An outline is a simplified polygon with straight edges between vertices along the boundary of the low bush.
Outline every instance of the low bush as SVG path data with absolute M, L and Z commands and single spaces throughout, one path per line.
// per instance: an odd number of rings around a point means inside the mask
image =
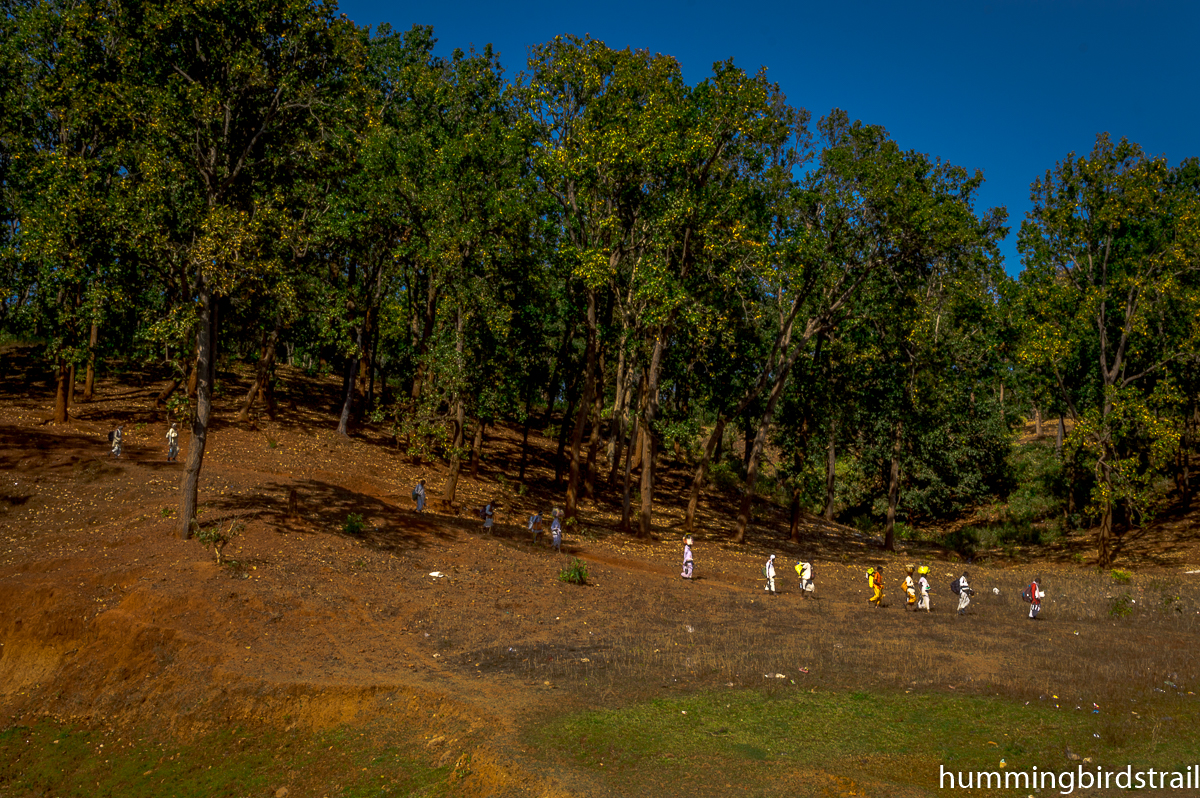
M 560 581 L 566 582 L 572 584 L 582 585 L 586 584 L 588 573 L 586 563 L 576 557 L 568 567 L 562 570 L 559 575 Z

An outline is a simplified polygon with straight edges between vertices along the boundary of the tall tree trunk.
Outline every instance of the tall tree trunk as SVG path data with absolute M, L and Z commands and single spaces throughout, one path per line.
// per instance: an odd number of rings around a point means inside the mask
M 685 515 L 685 532 L 695 532 L 695 516 L 699 499 L 706 477 L 708 467 L 722 437 L 727 421 L 723 414 L 718 416 L 716 424 L 706 443 L 702 456 L 695 470 L 689 494 L 689 499 Z
M 340 435 L 348 436 L 348 427 L 355 398 L 357 381 L 356 376 L 359 360 L 359 356 L 352 356 L 347 358 L 344 374 L 344 387 L 342 407 L 339 416 L 339 421 L 336 432 Z
M 826 499 L 824 511 L 824 519 L 831 522 L 834 514 L 836 481 L 836 456 L 837 420 L 832 418 L 827 446 L 826 473 Z
M 1063 445 L 1065 433 L 1065 421 L 1064 416 L 1060 413 L 1057 426 L 1056 443 L 1055 449 L 1057 457 L 1061 460 L 1063 452 Z
M 456 392 L 455 403 L 455 425 L 449 469 L 443 495 L 444 500 L 448 503 L 453 502 L 461 467 L 461 458 L 460 453 L 463 446 L 465 434 L 465 407 L 461 390 Z M 456 367 L 462 368 L 464 317 L 460 306 L 456 311 L 456 335 L 455 346 L 457 358 Z
M 584 498 L 595 502 L 599 447 L 601 433 L 604 393 L 603 380 L 604 366 L 603 357 L 599 361 L 597 383 L 594 390 L 594 403 L 592 417 L 592 423 L 587 452 L 586 467 L 584 475 L 583 494 Z
M 68 365 L 61 355 L 58 360 L 56 371 L 56 392 L 54 414 L 53 419 L 55 423 L 65 423 L 69 418 L 67 393 L 68 389 Z
M 565 502 L 564 523 L 575 517 L 583 484 L 582 442 L 583 436 L 595 404 L 597 360 L 597 322 L 596 293 L 594 289 L 589 289 L 587 293 L 586 334 L 584 377 L 584 390 L 572 433 L 568 479 Z
M 576 406 L 579 399 L 579 384 L 582 373 L 583 364 L 581 362 L 580 370 L 576 372 L 572 380 L 568 385 L 566 390 L 567 408 L 560 424 L 555 461 L 555 473 L 554 484 L 556 489 L 561 486 L 565 463 L 565 455 L 568 437 L 568 430 L 572 429 L 576 411 Z
M 890 551 L 895 551 L 894 528 L 898 501 L 900 477 L 900 459 L 902 447 L 903 422 L 898 420 L 895 425 L 892 453 L 889 475 L 888 502 L 884 534 L 884 548 Z
M 618 410 L 614 412 L 613 421 L 613 428 L 614 434 L 610 436 L 610 441 L 613 445 L 609 453 L 609 459 L 611 466 L 608 483 L 615 486 L 619 475 L 623 459 L 623 451 L 626 447 L 626 438 L 629 428 L 628 420 L 629 414 L 628 409 L 632 403 L 633 382 L 632 378 L 633 372 L 632 367 L 627 367 L 622 378 L 617 384 L 617 391 L 620 398 L 617 404 Z
M 455 401 L 454 435 L 452 441 L 453 450 L 451 454 L 448 473 L 443 493 L 443 497 L 447 503 L 453 502 L 456 492 L 457 484 L 461 470 L 461 458 L 459 454 L 462 448 L 465 437 L 465 409 L 461 394 Z
M 90 327 L 87 364 L 86 371 L 84 391 L 82 399 L 83 402 L 91 402 L 94 398 L 94 390 L 95 368 L 96 352 L 98 341 L 98 325 L 96 321 L 92 321 Z
M 618 361 L 614 384 L 615 388 L 615 393 L 610 432 L 606 447 L 606 456 L 611 466 L 608 482 L 612 484 L 615 480 L 619 468 L 620 450 L 623 446 L 624 425 L 620 421 L 623 414 L 626 395 L 626 367 L 627 359 L 625 349 L 627 331 L 623 331 L 618 346 Z
M 193 418 L 191 440 L 189 444 L 185 471 L 182 479 L 179 535 L 185 539 L 190 538 L 198 504 L 198 485 L 206 444 L 206 438 L 212 410 L 212 389 L 215 370 L 216 326 L 216 308 L 217 300 L 207 279 L 202 276 L 199 289 L 200 311 L 198 322 L 196 373 L 197 395 L 196 412 Z
M 745 483 L 745 490 L 734 532 L 733 543 L 744 543 L 751 518 L 753 505 L 756 494 L 756 483 L 758 476 L 759 465 L 769 429 L 773 421 L 773 415 L 778 401 L 783 392 L 794 358 L 786 362 L 776 375 L 761 419 L 751 447 Z
M 71 363 L 69 367 L 68 387 L 66 397 L 66 401 L 68 409 L 68 415 L 70 406 L 74 403 L 75 399 L 76 385 L 76 364 Z
M 243 401 L 243 406 L 236 420 L 242 423 L 249 421 L 250 411 L 256 398 L 264 392 L 274 363 L 280 329 L 278 318 L 272 332 L 266 336 L 261 348 L 254 381 L 251 386 Z
M 414 405 L 420 400 L 424 385 L 424 380 L 427 369 L 424 359 L 432 335 L 434 331 L 439 294 L 433 274 L 429 273 L 429 283 L 427 287 L 423 319 L 417 334 L 415 361 L 416 367 L 413 383 L 411 397 Z M 414 317 L 414 328 L 417 323 Z
M 567 321 L 564 326 L 562 342 L 559 348 L 558 356 L 554 363 L 550 381 L 547 386 L 545 415 L 542 424 L 543 428 L 549 424 L 557 401 L 560 384 L 563 380 L 563 372 L 569 363 L 569 357 L 575 329 L 574 319 Z M 568 386 L 567 395 L 571 390 Z
M 794 487 L 791 492 L 789 534 L 789 539 L 796 543 L 800 542 L 799 525 L 801 514 L 801 491 L 799 487 Z
M 1040 408 L 1035 404 L 1033 408 L 1034 414 L 1035 439 L 1041 440 L 1043 433 L 1043 422 Z
M 647 375 L 647 399 L 645 407 L 645 423 L 644 427 L 641 472 L 641 504 L 638 537 L 644 539 L 650 536 L 652 529 L 652 516 L 655 454 L 654 427 L 657 413 L 660 370 L 666 332 L 663 327 L 655 337 L 654 345 Z
M 472 450 L 470 468 L 470 478 L 477 481 L 483 443 L 485 423 L 481 420 L 478 420 L 475 428 L 472 445 Z
M 1110 566 L 1112 559 L 1112 545 L 1114 526 L 1115 507 L 1111 497 L 1113 476 L 1109 462 L 1112 452 L 1108 451 L 1106 445 L 1099 467 L 1099 480 L 1104 497 L 1103 507 L 1097 541 L 1098 553 L 1098 566 L 1105 567 Z
M 634 447 L 632 443 L 627 449 L 625 460 L 621 530 L 627 533 L 632 531 L 631 522 L 631 516 L 632 464 Z M 634 424 L 632 432 L 632 438 L 636 439 L 638 435 L 640 422 L 640 410 L 634 417 Z
M 534 393 L 532 383 L 526 387 L 526 395 L 522 439 L 522 444 L 520 460 L 518 484 L 525 485 L 526 468 L 528 459 L 528 439 L 530 427 L 532 402 Z
M 187 376 L 187 385 L 188 397 L 193 400 L 197 398 L 199 377 L 200 345 L 198 332 L 195 352 L 191 363 L 189 364 L 190 370 Z M 213 353 L 210 352 L 208 356 L 211 360 Z M 215 307 L 212 312 L 215 317 Z

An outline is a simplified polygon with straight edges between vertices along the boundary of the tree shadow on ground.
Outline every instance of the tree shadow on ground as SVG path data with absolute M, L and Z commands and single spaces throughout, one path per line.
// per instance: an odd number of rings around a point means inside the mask
M 266 519 L 287 533 L 332 534 L 359 541 L 375 550 L 395 552 L 409 551 L 438 542 L 453 540 L 457 520 L 443 516 L 422 515 L 399 507 L 380 498 L 324 481 L 309 479 L 292 482 L 266 483 L 261 494 L 212 497 L 206 502 L 210 510 L 204 523 L 212 523 L 215 515 L 221 523 L 232 518 L 253 516 Z M 289 515 L 288 498 L 294 490 L 296 495 L 296 514 Z M 352 515 L 361 517 L 361 530 L 356 532 L 349 520 Z

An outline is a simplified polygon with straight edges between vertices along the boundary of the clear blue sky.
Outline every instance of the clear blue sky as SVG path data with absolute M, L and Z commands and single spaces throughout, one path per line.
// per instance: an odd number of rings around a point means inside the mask
M 1029 206 L 1029 183 L 1071 152 L 1088 153 L 1100 131 L 1137 142 L 1151 155 L 1165 155 L 1172 164 L 1200 152 L 1200 0 L 960 0 L 956 2 L 713 2 L 709 0 L 607 3 L 468 1 L 441 4 L 345 0 L 338 7 L 360 26 L 431 24 L 441 53 L 493 44 L 511 78 L 524 68 L 529 46 L 565 33 L 588 34 L 616 49 L 631 47 L 675 56 L 691 84 L 707 77 L 714 62 L 732 57 L 747 72 L 764 65 L 794 105 L 809 109 L 815 120 L 837 106 L 862 121 L 886 127 L 903 148 L 921 151 L 985 174 L 982 206 L 1007 206 L 1011 231 L 1003 247 L 1008 272 L 1015 275 L 1021 268 L 1015 246 L 1016 231 Z

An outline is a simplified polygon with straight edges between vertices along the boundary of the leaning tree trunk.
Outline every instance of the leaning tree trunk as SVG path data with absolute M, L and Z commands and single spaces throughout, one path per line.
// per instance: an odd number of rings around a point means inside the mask
M 478 473 L 481 457 L 481 453 L 484 437 L 484 429 L 485 425 L 483 421 L 479 419 L 476 426 L 473 438 L 470 468 L 470 477 L 473 481 L 478 479 Z
M 94 320 L 90 327 L 87 364 L 84 391 L 82 399 L 83 402 L 91 402 L 94 398 L 94 385 L 96 352 L 98 340 L 98 325 Z
M 194 371 L 196 379 L 196 412 L 193 418 L 191 440 L 189 444 L 186 466 L 182 481 L 179 535 L 185 539 L 190 538 L 198 504 L 198 485 L 206 444 L 206 438 L 212 410 L 212 394 L 216 337 L 216 307 L 217 299 L 207 279 L 201 277 L 199 293 L 200 307 L 196 365 Z
M 707 474 L 707 470 L 718 444 L 722 439 L 727 420 L 724 415 L 719 415 L 713 431 L 709 437 L 702 456 L 695 470 L 689 495 L 689 499 L 685 515 L 685 531 L 690 532 L 695 532 L 695 516 L 701 491 Z
M 264 392 L 273 367 L 279 334 L 279 327 L 277 323 L 273 330 L 264 341 L 257 366 L 255 379 L 243 402 L 243 406 L 237 418 L 238 422 L 247 422 L 255 399 Z

